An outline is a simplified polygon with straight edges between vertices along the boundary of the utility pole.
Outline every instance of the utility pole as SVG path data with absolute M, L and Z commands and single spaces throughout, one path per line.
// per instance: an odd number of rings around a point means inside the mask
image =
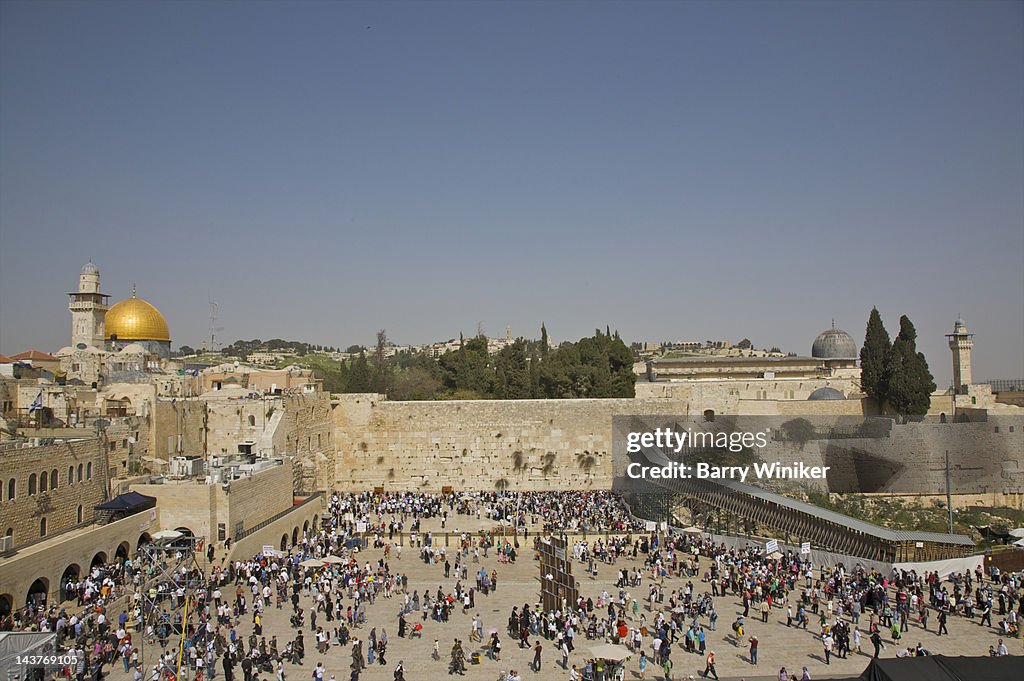
M 948 448 L 945 452 L 945 463 L 946 489 L 948 516 L 948 533 L 953 535 L 953 513 L 951 499 L 951 474 Z

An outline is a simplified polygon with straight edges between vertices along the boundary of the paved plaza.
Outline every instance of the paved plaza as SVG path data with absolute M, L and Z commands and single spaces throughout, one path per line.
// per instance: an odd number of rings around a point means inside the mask
M 500 673 L 515 669 L 523 679 L 568 679 L 570 673 L 560 667 L 561 655 L 553 641 L 531 636 L 531 643 L 539 639 L 543 647 L 541 672 L 532 671 L 533 650 L 521 648 L 507 636 L 507 621 L 513 606 L 535 605 L 539 598 L 539 565 L 532 553 L 533 529 L 515 564 L 501 564 L 494 549 L 477 564 L 470 553 L 468 586 L 472 586 L 474 572 L 482 568 L 498 573 L 498 588 L 487 596 L 477 591 L 474 609 L 464 614 L 458 606 L 447 623 L 439 623 L 417 611 L 407 616 L 410 628 L 415 621 L 423 624 L 422 638 L 398 638 L 398 616 L 403 600 L 400 594 L 387 598 L 380 594 L 366 609 L 367 622 L 351 633 L 366 642 L 372 626 L 388 635 L 387 665 L 370 665 L 359 678 L 365 681 L 392 680 L 397 662 L 403 661 L 407 680 L 447 678 L 450 653 L 455 637 L 462 640 L 468 657 L 479 650 L 481 663 L 469 664 L 464 678 L 496 681 Z M 774 607 L 766 624 L 752 604 L 742 641 L 737 642 L 730 625 L 743 610 L 740 596 L 715 597 L 719 617 L 717 631 L 710 631 L 706 617 L 702 622 L 707 635 L 707 649 L 716 652 L 718 676 L 724 679 L 776 678 L 782 666 L 798 679 L 805 665 L 812 679 L 859 675 L 869 662 L 872 646 L 866 633 L 868 615 L 861 616 L 862 652 L 841 660 L 833 654 L 830 666 L 825 664 L 816 615 L 806 630 L 786 627 L 786 606 Z M 949 619 L 950 636 L 936 636 L 934 615 L 926 632 L 914 622 L 900 643 L 893 643 L 883 627 L 884 657 L 894 657 L 898 650 L 921 643 L 930 652 L 951 655 L 985 655 L 998 641 L 997 630 L 957 616 Z M 327 654 L 318 655 L 309 622 L 310 596 L 303 594 L 299 605 L 307 612 L 305 623 L 306 656 L 304 666 L 285 664 L 288 681 L 310 680 L 318 660 L 326 666 L 325 679 L 349 680 L 352 646 L 332 645 Z M 392 572 L 408 575 L 409 591 L 452 592 L 456 578 L 444 579 L 443 563 L 428 565 L 418 558 L 418 550 L 405 546 L 400 554 L 393 548 L 389 562 Z M 587 566 L 577 561 L 572 568 L 582 596 L 597 600 L 604 591 L 616 596 L 617 571 L 624 567 L 643 567 L 641 558 L 620 558 L 614 565 L 599 563 L 597 578 L 585 574 Z M 280 611 L 271 604 L 265 612 L 263 634 L 268 640 L 276 634 L 280 651 L 297 633 L 289 624 L 290 604 L 286 602 Z M 681 643 L 673 646 L 673 679 L 699 678 L 705 666 L 703 656 L 684 652 Z M 485 642 L 490 631 L 496 630 L 502 641 L 501 660 L 489 660 L 481 644 L 468 642 L 473 616 L 481 616 Z M 664 580 L 665 608 L 670 593 L 692 581 L 695 595 L 710 592 L 710 586 L 701 579 L 711 560 L 702 557 L 700 572 L 691 580 L 676 578 Z M 581 670 L 590 656 L 590 648 L 603 641 L 590 641 L 579 631 L 569 662 Z M 448 522 L 448 531 L 476 531 L 494 524 L 457 515 Z M 648 579 L 630 592 L 649 623 L 654 619 L 646 604 Z M 371 549 L 358 553 L 359 564 L 374 563 L 385 555 L 383 549 Z M 251 613 L 241 617 L 236 632 L 247 639 L 253 628 Z M 748 637 L 759 638 L 758 665 L 750 665 Z M 638 654 L 627 662 L 626 681 L 639 678 Z M 645 679 L 663 679 L 660 668 L 649 662 Z M 119 662 L 111 670 L 111 681 L 128 680 Z M 1007 640 L 1011 655 L 1024 654 L 1020 640 Z M 434 518 L 423 522 L 423 532 L 440 529 Z M 145 662 L 151 667 L 155 660 L 152 645 L 146 648 Z M 325 621 L 321 612 L 316 623 L 328 630 L 339 624 Z M 432 659 L 434 639 L 440 641 L 440 660 Z M 347 598 L 336 607 L 342 612 L 352 602 Z M 274 675 L 262 672 L 258 679 L 271 681 Z M 643 640 L 650 657 L 650 635 Z M 224 678 L 218 661 L 216 678 Z M 456 548 L 447 549 L 452 563 Z M 236 680 L 241 681 L 241 670 L 236 667 Z

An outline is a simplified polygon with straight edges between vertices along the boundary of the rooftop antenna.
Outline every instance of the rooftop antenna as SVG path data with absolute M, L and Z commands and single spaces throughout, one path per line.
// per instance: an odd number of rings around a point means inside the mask
M 217 336 L 218 332 L 223 330 L 223 327 L 219 327 L 216 325 L 218 306 L 216 302 L 208 298 L 210 310 L 209 319 L 210 319 L 209 334 L 210 332 L 209 349 L 212 352 L 216 352 L 219 348 L 217 340 Z

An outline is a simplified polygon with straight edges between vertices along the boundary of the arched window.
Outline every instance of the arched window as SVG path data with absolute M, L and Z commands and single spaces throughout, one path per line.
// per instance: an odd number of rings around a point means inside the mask
M 31 473 L 29 477 L 28 482 L 28 492 L 29 496 L 36 495 L 36 479 L 37 477 L 35 473 Z
M 70 487 L 74 482 L 74 466 L 69 466 L 68 468 L 67 483 Z
M 255 416 L 250 414 L 248 417 L 248 420 L 249 426 L 255 426 Z
M 40 519 L 40 537 L 45 537 L 47 528 L 47 519 L 44 517 Z
M 87 480 L 91 480 L 92 476 L 92 462 L 88 462 L 87 464 L 86 471 L 86 478 Z
M 82 524 L 83 520 L 83 507 L 82 505 L 78 505 L 77 510 L 77 522 Z
M 50 486 L 51 490 L 56 490 L 58 487 L 58 473 L 57 469 L 53 469 L 50 474 Z
M 16 498 L 16 478 L 12 478 L 8 481 L 7 492 L 7 500 L 10 501 Z
M 48 489 L 48 475 L 46 471 L 44 471 L 40 474 L 39 481 L 39 493 L 45 493 Z
M 77 482 L 81 482 L 83 479 L 83 464 L 79 464 L 77 470 Z

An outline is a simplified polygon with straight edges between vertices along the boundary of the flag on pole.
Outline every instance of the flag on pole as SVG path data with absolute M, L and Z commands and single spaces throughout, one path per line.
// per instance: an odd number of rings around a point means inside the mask
M 41 388 L 35 399 L 31 404 L 29 410 L 30 414 L 34 412 L 43 408 L 42 399 L 42 391 Z

